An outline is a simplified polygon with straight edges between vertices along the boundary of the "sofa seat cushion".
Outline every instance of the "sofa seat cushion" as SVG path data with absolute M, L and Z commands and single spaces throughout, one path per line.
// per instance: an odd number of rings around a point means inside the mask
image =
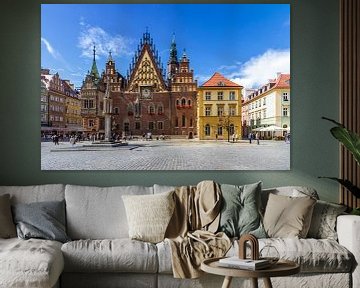
M 42 288 L 54 286 L 63 270 L 64 264 L 64 260 L 61 251 L 61 243 L 54 241 L 35 239 L 24 240 L 16 238 L 9 239 L 0 239 L 0 287 L 25 287 L 29 288 L 33 287 Z
M 281 259 L 285 259 L 293 261 L 300 265 L 302 273 L 325 273 L 332 272 L 336 273 L 341 272 L 350 272 L 355 262 L 352 254 L 343 246 L 342 246 L 336 241 L 328 239 L 317 239 L 309 238 L 305 239 L 293 238 L 269 238 L 265 239 L 259 239 L 259 251 L 266 245 L 275 247 L 278 252 Z M 235 242 L 233 246 L 229 251 L 227 255 L 229 256 L 233 256 L 237 254 L 238 248 L 237 242 Z
M 121 272 L 144 273 L 156 273 L 158 268 L 156 245 L 149 243 L 126 238 L 123 238 L 121 239 L 87 240 L 80 240 L 68 242 L 63 245 L 61 249 L 63 253 L 65 262 L 65 272 Z
M 270 245 L 275 247 L 279 253 L 280 258 L 294 261 L 300 265 L 302 273 L 338 273 L 342 272 L 347 273 L 351 271 L 355 262 L 352 254 L 344 247 L 334 240 L 326 239 L 319 239 L 277 238 L 268 238 L 266 239 L 259 239 L 259 247 L 260 251 L 265 245 Z M 166 274 L 172 273 L 171 258 L 171 249 L 166 241 L 157 244 L 159 264 L 159 273 Z M 236 240 L 227 254 L 227 256 L 233 256 L 238 255 L 238 243 Z

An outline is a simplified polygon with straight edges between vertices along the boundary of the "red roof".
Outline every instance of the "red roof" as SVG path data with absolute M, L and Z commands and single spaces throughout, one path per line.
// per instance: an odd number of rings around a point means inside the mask
M 217 72 L 215 72 L 213 76 L 199 87 L 242 87 L 242 86 L 229 80 L 219 73 Z
M 290 86 L 290 74 L 280 74 L 276 80 L 275 78 L 276 83 L 275 84 L 272 88 L 289 88 Z

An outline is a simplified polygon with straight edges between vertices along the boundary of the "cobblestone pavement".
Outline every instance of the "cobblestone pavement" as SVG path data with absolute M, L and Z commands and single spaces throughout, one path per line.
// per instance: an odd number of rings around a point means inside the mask
M 248 141 L 239 141 L 234 143 L 223 141 L 175 140 L 153 140 L 151 141 L 129 141 L 127 146 L 116 147 L 90 148 L 83 148 L 82 144 L 91 144 L 86 142 L 73 145 L 63 142 L 56 146 L 51 142 L 41 142 L 41 169 L 44 170 L 290 170 L 290 145 L 282 141 L 260 141 L 260 146 L 255 143 L 249 144 Z

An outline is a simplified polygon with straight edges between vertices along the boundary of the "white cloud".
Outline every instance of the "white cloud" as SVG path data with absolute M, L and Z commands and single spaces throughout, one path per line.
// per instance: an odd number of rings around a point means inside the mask
M 85 57 L 93 58 L 93 46 L 96 45 L 96 56 L 108 56 L 110 50 L 114 56 L 125 55 L 131 55 L 134 53 L 129 49 L 129 45 L 133 42 L 131 40 L 124 37 L 120 35 L 112 35 L 100 27 L 94 26 L 89 25 L 84 22 L 84 18 L 80 18 L 80 23 L 82 30 L 78 39 L 78 47 L 82 49 L 81 55 Z
M 231 80 L 247 88 L 256 88 L 267 83 L 269 79 L 275 78 L 277 72 L 290 73 L 290 50 L 279 50 L 269 49 L 264 53 L 252 58 L 243 64 L 239 66 L 239 71 L 231 74 L 227 76 Z
M 41 36 L 41 41 L 45 46 L 50 55 L 52 55 L 53 58 L 58 60 L 58 59 L 62 58 L 61 57 L 60 53 L 55 50 L 52 46 L 48 40 L 42 37 Z

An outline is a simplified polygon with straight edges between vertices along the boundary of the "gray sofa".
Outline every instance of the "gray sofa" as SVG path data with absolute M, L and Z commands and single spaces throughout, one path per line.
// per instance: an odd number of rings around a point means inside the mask
M 66 222 L 67 234 L 73 240 L 64 244 L 55 241 L 35 239 L 23 240 L 17 238 L 0 239 L 0 288 L 21 287 L 79 287 L 110 287 L 167 287 L 221 287 L 223 277 L 207 274 L 197 279 L 174 279 L 172 275 L 171 250 L 166 241 L 155 244 L 129 239 L 127 220 L 122 195 L 137 195 L 162 193 L 174 187 L 156 185 L 149 187 L 138 186 L 98 187 L 53 184 L 33 186 L 0 186 L 0 195 L 11 194 L 11 204 L 66 200 Z M 281 257 L 299 262 L 302 272 L 294 276 L 273 278 L 273 287 L 355 287 L 360 287 L 360 271 L 357 264 L 360 260 L 360 216 L 342 215 L 337 217 L 337 225 L 338 241 L 327 239 L 318 239 L 272 238 L 260 239 L 260 247 L 270 244 L 276 247 Z M 285 195 L 291 195 L 295 192 L 291 186 L 272 189 L 263 190 L 263 204 L 266 205 L 266 196 L 269 192 Z M 246 286 L 251 284 L 247 279 L 234 279 L 232 288 L 241 284 Z M 236 240 L 227 255 L 236 255 L 238 250 Z M 306 189 L 298 186 L 297 190 Z M 263 281 L 259 281 L 261 287 Z

